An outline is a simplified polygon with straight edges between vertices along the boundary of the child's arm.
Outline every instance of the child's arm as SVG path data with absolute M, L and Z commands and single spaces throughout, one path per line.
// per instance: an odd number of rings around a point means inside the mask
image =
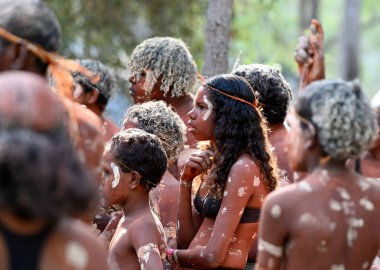
M 141 269 L 150 270 L 163 270 L 163 263 L 161 258 L 160 245 L 160 236 L 156 226 L 143 221 L 139 222 L 140 221 L 136 222 L 130 227 L 129 232 L 130 245 L 132 246 L 136 253 L 141 267 Z

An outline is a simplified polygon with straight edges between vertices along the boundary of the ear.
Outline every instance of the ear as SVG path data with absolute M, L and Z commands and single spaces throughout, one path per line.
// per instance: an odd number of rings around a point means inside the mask
M 314 127 L 315 126 L 309 125 L 307 129 L 304 129 L 303 135 L 304 137 L 304 148 L 307 149 L 311 149 L 317 145 L 318 143 L 316 131 Z
M 99 95 L 99 91 L 94 89 L 90 90 L 92 91 L 86 93 L 86 99 L 88 104 L 92 104 L 97 102 Z
M 140 182 L 142 177 L 137 171 L 132 171 L 131 174 L 131 176 L 129 184 L 130 189 L 135 189 L 139 187 L 140 186 Z
M 30 53 L 28 50 L 24 45 L 20 44 L 11 44 L 12 47 L 10 49 L 12 54 L 12 58 L 13 60 L 11 65 L 11 69 L 14 70 L 21 70 L 26 66 L 28 61 L 29 61 Z

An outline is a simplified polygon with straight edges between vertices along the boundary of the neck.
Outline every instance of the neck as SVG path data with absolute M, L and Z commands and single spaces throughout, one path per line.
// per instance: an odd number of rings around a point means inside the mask
M 90 110 L 95 113 L 98 117 L 102 118 L 103 109 L 102 111 L 99 107 L 100 106 L 98 106 L 95 104 L 89 104 L 88 103 L 87 108 Z
M 168 104 L 169 104 L 175 108 L 176 110 L 184 105 L 187 100 L 192 99 L 192 96 L 189 94 L 183 95 L 185 96 L 177 97 L 172 97 L 170 93 L 168 93 L 167 96 L 163 96 L 162 99 L 164 101 Z
M 327 162 L 320 164 L 314 167 L 314 170 L 326 170 L 332 172 L 344 171 L 347 170 L 346 163 L 346 161 L 344 160 L 328 160 Z
M 149 209 L 149 192 L 148 192 L 144 190 L 136 191 L 139 193 L 137 194 L 131 194 L 131 196 L 129 196 L 128 200 L 123 206 L 122 204 L 122 208 L 124 215 L 124 216 L 128 216 L 132 215 L 136 213 L 140 213 L 148 209 Z

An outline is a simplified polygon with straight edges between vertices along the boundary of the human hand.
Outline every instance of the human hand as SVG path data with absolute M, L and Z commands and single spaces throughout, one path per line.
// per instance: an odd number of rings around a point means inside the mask
M 112 214 L 111 218 L 108 224 L 104 230 L 101 234 L 100 237 L 108 242 L 110 242 L 115 232 L 120 221 L 123 216 L 123 213 L 120 211 L 119 211 L 112 213 Z
M 191 154 L 186 162 L 184 167 L 181 173 L 180 179 L 181 183 L 182 181 L 187 182 L 192 182 L 193 178 L 210 168 L 213 162 L 213 153 L 209 150 L 202 150 L 204 151 L 199 150 L 199 151 L 194 152 Z
M 311 33 L 308 37 L 302 36 L 299 38 L 299 42 L 295 52 L 295 59 L 298 65 L 299 72 L 300 78 L 300 91 L 309 84 L 314 81 L 320 80 L 325 78 L 324 51 L 324 32 L 322 26 L 318 20 L 312 19 L 310 27 Z

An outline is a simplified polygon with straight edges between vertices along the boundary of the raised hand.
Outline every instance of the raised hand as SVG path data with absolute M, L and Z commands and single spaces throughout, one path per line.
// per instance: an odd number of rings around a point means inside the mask
M 322 26 L 318 20 L 312 19 L 310 27 L 311 33 L 308 37 L 302 36 L 299 38 L 299 42 L 295 52 L 295 59 L 298 65 L 299 72 L 300 78 L 300 90 L 301 90 L 313 81 L 320 80 L 325 78 L 324 51 L 324 34 Z
M 212 163 L 213 163 L 213 154 L 211 151 L 207 150 L 201 151 L 203 150 L 198 150 L 200 151 L 193 152 L 188 159 L 182 171 L 180 179 L 181 181 L 190 182 L 198 175 L 210 168 Z

